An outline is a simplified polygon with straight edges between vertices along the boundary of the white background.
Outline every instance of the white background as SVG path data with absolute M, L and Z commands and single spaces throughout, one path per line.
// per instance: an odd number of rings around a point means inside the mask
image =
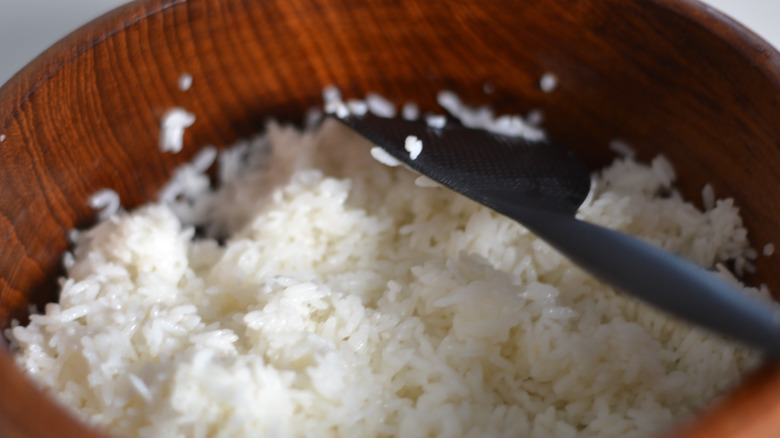
M 128 0 L 0 0 L 0 85 L 43 50 L 73 30 L 92 19 L 126 2 Z M 706 0 L 705 2 L 727 13 L 750 28 L 775 46 L 780 48 L 780 0 Z

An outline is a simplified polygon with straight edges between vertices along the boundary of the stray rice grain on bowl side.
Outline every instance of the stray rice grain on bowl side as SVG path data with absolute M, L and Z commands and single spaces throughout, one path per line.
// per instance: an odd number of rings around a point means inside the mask
M 429 184 L 404 167 L 388 167 L 371 157 L 369 142 L 327 116 L 302 129 L 270 121 L 262 134 L 221 151 L 205 147 L 193 162 L 178 169 L 156 202 L 125 212 L 109 191 L 92 205 L 105 207 L 103 220 L 91 228 L 72 233 L 73 248 L 63 259 L 66 269 L 57 303 L 49 303 L 24 326 L 16 324 L 6 331 L 18 364 L 47 391 L 83 419 L 121 436 L 172 437 L 328 436 L 341 437 L 648 437 L 701 410 L 761 362 L 760 353 L 667 315 L 613 289 L 577 268 L 522 226 L 444 187 Z M 593 174 L 591 193 L 576 214 L 581 219 L 629 233 L 716 271 L 728 281 L 738 283 L 726 266 L 750 269 L 755 256 L 733 199 L 710 200 L 704 212 L 685 200 L 676 189 L 674 165 L 660 155 L 645 164 L 623 155 Z M 768 300 L 769 290 L 743 287 L 746 294 Z M 218 183 L 211 185 L 208 171 L 216 172 Z M 425 147 L 414 144 L 414 154 L 425 154 Z M 333 101 L 335 90 L 330 88 L 324 97 Z

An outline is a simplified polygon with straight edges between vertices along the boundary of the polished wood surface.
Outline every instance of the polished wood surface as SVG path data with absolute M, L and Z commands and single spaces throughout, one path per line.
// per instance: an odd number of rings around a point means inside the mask
M 780 54 L 734 23 L 692 0 L 533 0 L 529 1 L 305 0 L 149 0 L 135 2 L 99 19 L 57 44 L 0 88 L 0 236 L 0 327 L 8 327 L 13 319 L 25 320 L 29 303 L 40 306 L 55 299 L 62 252 L 68 247 L 66 231 L 91 225 L 96 217 L 85 201 L 99 188 L 114 188 L 128 208 L 150 201 L 175 166 L 193 157 L 200 145 L 224 145 L 259 130 L 267 117 L 300 122 L 305 109 L 320 103 L 323 86 L 336 83 L 347 97 L 358 97 L 375 90 L 395 101 L 414 100 L 425 109 L 435 109 L 435 91 L 452 88 L 471 104 L 491 104 L 499 110 L 523 113 L 541 107 L 550 137 L 576 150 L 593 166 L 604 164 L 612 155 L 606 144 L 617 137 L 633 145 L 644 159 L 664 152 L 684 176 L 680 184 L 691 199 L 697 199 L 704 182 L 712 182 L 717 195 L 736 197 L 757 248 L 770 241 L 780 246 L 780 92 Z M 780 370 L 769 364 L 723 404 L 674 433 L 683 436 L 780 436 Z M 8 437 L 99 436 L 67 416 L 23 378 L 4 349 L 0 348 L 0 429 Z M 160 154 L 157 143 L 160 116 L 172 106 L 182 106 L 197 115 L 196 124 L 185 132 L 185 149 L 179 154 Z M 779 256 L 758 258 L 759 274 L 747 280 L 780 291 Z M 550 71 L 559 78 L 559 87 L 550 94 L 539 89 L 539 78 Z M 193 75 L 192 90 L 181 91 L 177 84 L 181 73 Z M 487 82 L 496 90 L 491 94 L 482 91 Z

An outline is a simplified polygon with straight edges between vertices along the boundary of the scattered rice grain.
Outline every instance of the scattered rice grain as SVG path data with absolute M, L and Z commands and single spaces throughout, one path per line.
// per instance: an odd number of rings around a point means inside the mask
M 196 119 L 195 115 L 181 108 L 176 107 L 169 110 L 163 115 L 160 125 L 160 134 L 159 147 L 164 152 L 178 153 L 183 148 L 183 138 L 185 129 L 193 125 Z
M 413 102 L 408 102 L 403 105 L 402 110 L 402 118 L 406 120 L 415 121 L 413 120 L 418 120 L 420 116 L 420 112 L 418 106 Z
M 182 91 L 187 91 L 191 88 L 193 80 L 193 76 L 192 75 L 188 73 L 184 73 L 179 77 L 178 82 L 179 89 Z
M 419 156 L 422 151 L 423 147 L 422 141 L 415 136 L 408 136 L 405 140 L 404 146 L 405 150 L 409 153 L 410 159 L 415 160 Z
M 370 149 L 370 155 L 377 161 L 387 166 L 392 167 L 396 167 L 401 165 L 401 162 L 391 155 L 386 151 L 380 147 L 375 146 Z
M 539 83 L 540 87 L 544 92 L 549 93 L 555 90 L 558 85 L 558 81 L 557 76 L 550 72 L 544 74 L 541 78 Z

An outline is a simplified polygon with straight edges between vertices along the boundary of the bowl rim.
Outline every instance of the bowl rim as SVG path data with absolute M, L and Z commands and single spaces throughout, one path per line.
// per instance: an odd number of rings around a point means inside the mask
M 40 86 L 64 66 L 92 48 L 139 21 L 175 6 L 188 3 L 188 0 L 133 0 L 88 22 L 71 32 L 43 51 L 0 86 L 0 134 L 3 131 L 20 106 L 31 97 Z M 776 88 L 780 89 L 780 48 L 776 48 L 742 23 L 716 8 L 707 4 L 700 0 L 642 0 L 647 3 L 663 9 L 669 10 L 717 37 L 746 59 L 750 64 L 759 70 Z
M 127 28 L 140 21 L 175 6 L 188 3 L 189 0 L 130 0 L 129 2 L 111 10 L 87 22 L 64 36 L 39 54 L 7 80 L 4 84 L 0 84 L 0 134 L 4 130 L 19 108 L 50 78 L 75 59 Z
M 701 0 L 647 0 L 658 6 L 672 11 L 696 24 L 704 30 L 711 33 L 719 38 L 737 52 L 743 55 L 771 81 L 776 87 L 780 87 L 780 48 L 775 47 L 741 22 L 715 7 L 705 3 Z

